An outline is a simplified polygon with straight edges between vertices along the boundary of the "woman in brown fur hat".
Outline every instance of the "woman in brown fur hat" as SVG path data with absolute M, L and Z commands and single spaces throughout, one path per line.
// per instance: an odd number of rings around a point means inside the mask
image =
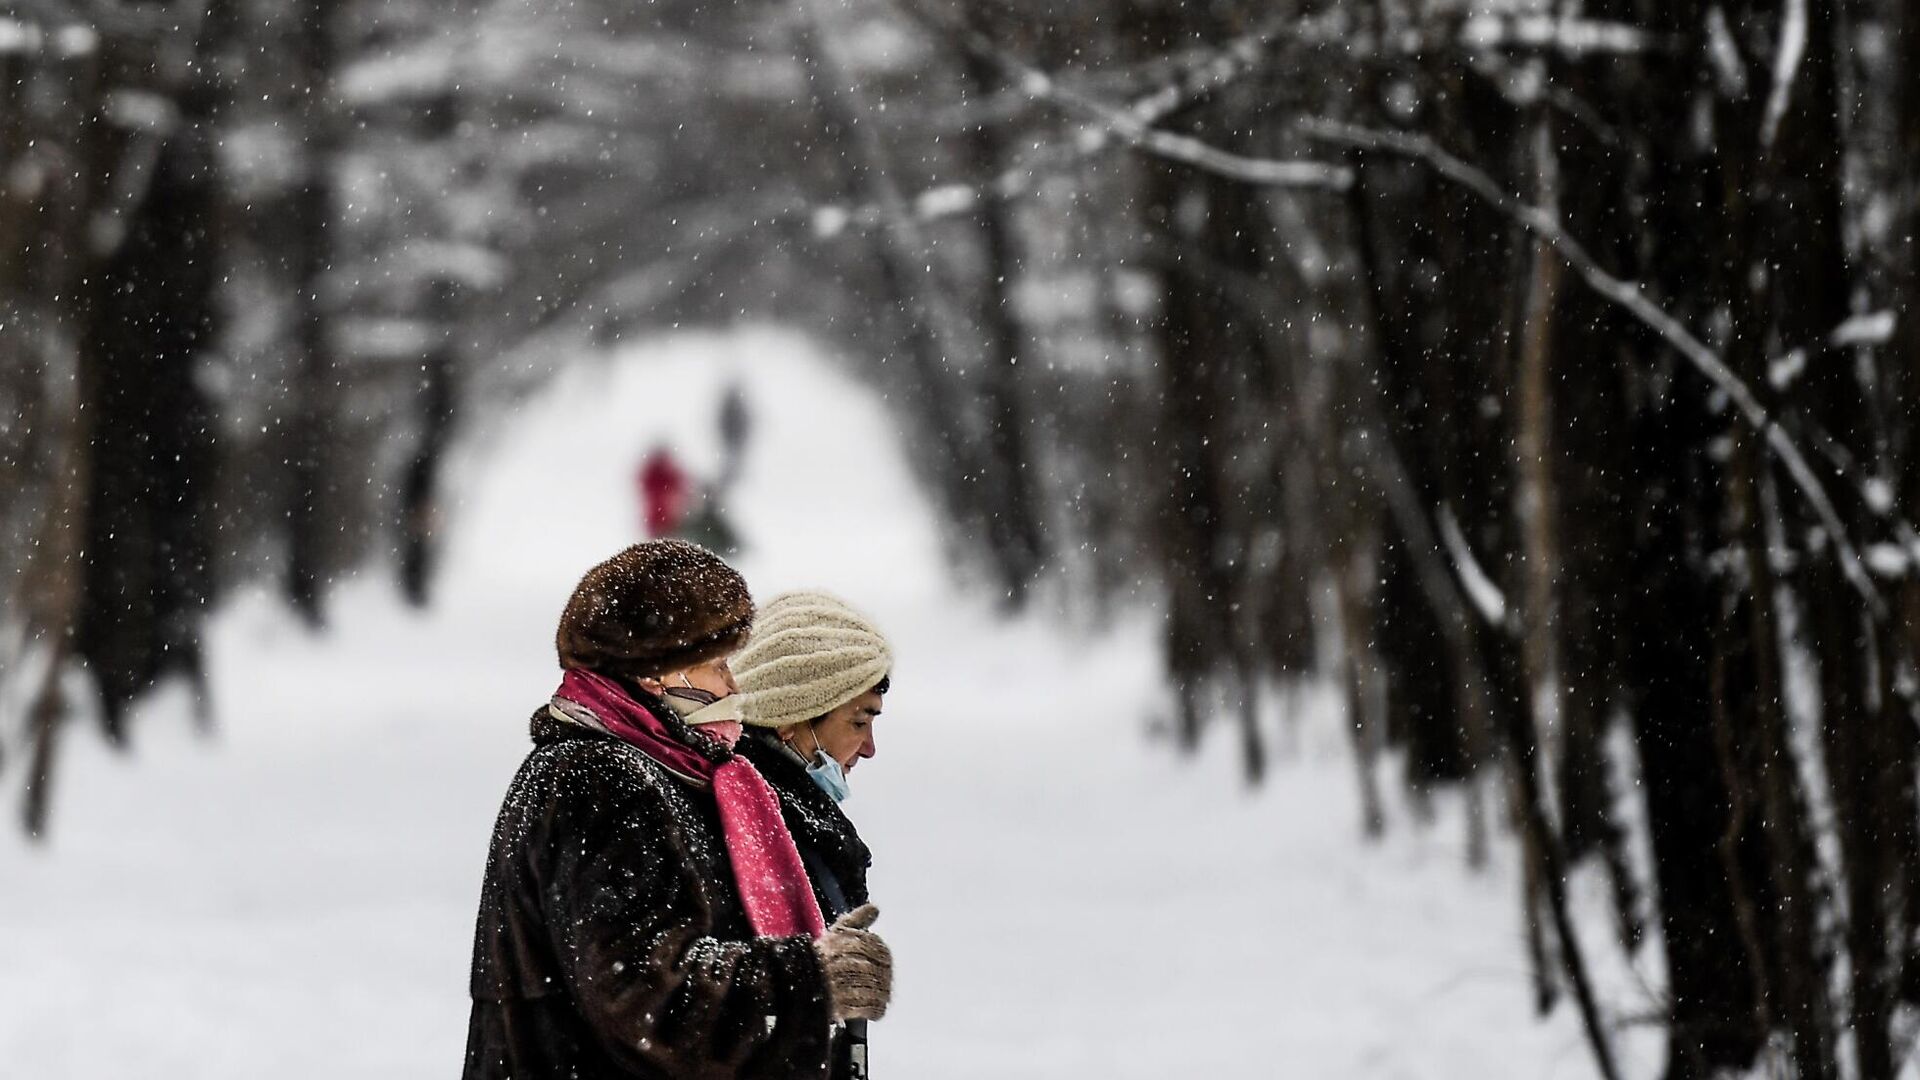
M 466 1080 L 628 1077 L 681 1080 L 818 1077 L 827 1069 L 833 1023 L 880 1017 L 890 996 L 891 954 L 868 928 L 877 912 L 866 904 L 826 925 L 777 799 L 751 763 L 731 751 L 742 731 L 728 658 L 746 639 L 754 608 L 739 574 L 702 548 L 675 540 L 633 545 L 587 573 L 565 608 L 556 641 L 564 678 L 552 700 L 533 715 L 533 748 L 509 789 L 494 832 L 477 925 Z

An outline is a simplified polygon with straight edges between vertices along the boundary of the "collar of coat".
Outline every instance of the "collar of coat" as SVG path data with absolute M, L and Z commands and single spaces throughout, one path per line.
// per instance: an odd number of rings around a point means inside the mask
M 780 799 L 783 816 L 797 843 L 824 859 L 855 906 L 867 900 L 866 877 L 872 854 L 841 807 L 812 780 L 803 761 L 769 730 L 750 728 L 734 749 L 757 767 Z

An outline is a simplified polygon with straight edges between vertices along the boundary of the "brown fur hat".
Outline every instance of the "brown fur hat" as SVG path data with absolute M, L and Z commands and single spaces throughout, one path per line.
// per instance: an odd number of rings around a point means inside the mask
M 562 669 L 583 669 L 632 678 L 659 675 L 733 653 L 745 642 L 755 610 L 745 582 L 735 570 L 707 549 L 680 540 L 654 540 L 633 545 L 586 572 L 564 609 L 555 640 Z

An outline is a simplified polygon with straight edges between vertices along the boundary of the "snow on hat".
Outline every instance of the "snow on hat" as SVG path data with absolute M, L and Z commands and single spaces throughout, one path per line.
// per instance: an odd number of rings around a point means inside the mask
M 565 606 L 555 639 L 561 667 L 629 677 L 652 677 L 731 654 L 746 639 L 755 611 L 745 582 L 733 568 L 707 549 L 680 540 L 654 540 L 632 545 L 588 571 Z
M 819 718 L 876 686 L 891 671 L 892 655 L 886 639 L 871 622 L 838 597 L 818 591 L 794 591 L 776 596 L 759 610 L 747 645 L 730 663 L 741 695 L 744 720 L 750 725 L 778 728 Z

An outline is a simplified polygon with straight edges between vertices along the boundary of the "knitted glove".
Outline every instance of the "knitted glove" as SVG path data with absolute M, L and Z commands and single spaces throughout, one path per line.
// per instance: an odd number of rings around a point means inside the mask
M 836 920 L 814 944 L 827 980 L 832 1017 L 836 1021 L 880 1019 L 885 1013 L 891 997 L 892 961 L 890 949 L 880 937 L 867 929 L 877 917 L 878 909 L 869 902 Z

